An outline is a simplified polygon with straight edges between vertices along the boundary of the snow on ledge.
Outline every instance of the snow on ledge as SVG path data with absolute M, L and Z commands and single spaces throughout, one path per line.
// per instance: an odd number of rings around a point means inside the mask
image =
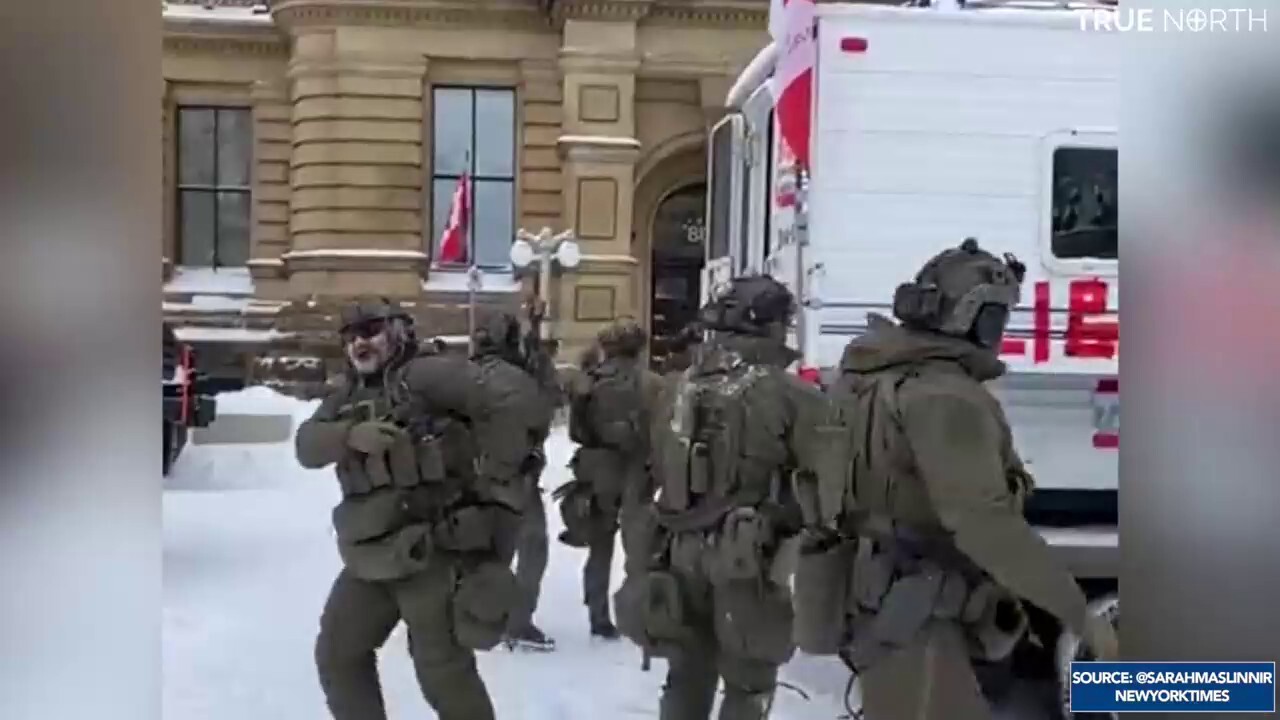
M 427 258 L 426 254 L 420 251 L 367 248 L 337 248 L 333 249 L 321 249 L 294 251 L 287 252 L 281 256 L 282 260 L 312 258 L 369 258 L 415 260 L 423 260 Z
M 468 293 L 468 283 L 467 272 L 463 270 L 433 268 L 422 285 L 425 292 L 435 292 Z M 479 293 L 492 293 L 496 292 L 509 293 L 518 291 L 521 287 L 520 281 L 508 270 L 502 271 L 483 271 Z
M 254 292 L 254 285 L 248 268 L 241 267 L 225 268 L 204 268 L 179 266 L 174 269 L 172 279 L 162 288 L 166 294 L 219 295 L 228 296 L 251 296 Z
M 198 23 L 221 24 L 247 24 L 265 26 L 275 25 L 270 12 L 264 3 L 261 8 L 234 6 L 216 6 L 212 8 L 206 8 L 199 4 L 182 4 L 164 3 L 162 7 L 162 15 L 165 20 L 171 20 Z
M 182 313 L 243 313 L 248 307 L 252 300 L 246 297 L 236 297 L 217 295 L 194 295 L 189 303 L 162 302 L 162 308 L 163 312 Z
M 561 135 L 558 139 L 557 144 L 606 146 L 619 148 L 638 149 L 642 146 L 640 141 L 634 138 L 625 137 L 590 135 Z
M 174 328 L 175 336 L 183 342 L 228 343 L 246 343 L 263 342 L 291 337 L 291 333 L 285 333 L 272 329 L 230 328 L 221 327 L 183 326 Z

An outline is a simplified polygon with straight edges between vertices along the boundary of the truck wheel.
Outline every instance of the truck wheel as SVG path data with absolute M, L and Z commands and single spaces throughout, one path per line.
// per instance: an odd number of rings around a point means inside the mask
M 174 458 L 174 425 L 167 421 L 162 421 L 162 476 L 167 477 L 170 473 Z
M 183 425 L 162 420 L 162 476 L 167 477 L 181 452 L 184 448 L 188 437 L 188 428 Z
M 1057 713 L 1064 720 L 1116 720 L 1118 713 L 1071 713 L 1070 708 L 1070 680 L 1071 662 L 1075 661 L 1091 659 L 1088 649 L 1084 647 L 1081 638 L 1064 628 L 1058 639 L 1055 655 L 1057 662 Z M 1111 594 L 1094 599 L 1089 605 L 1089 613 L 1107 617 L 1113 625 L 1118 628 L 1119 618 L 1119 595 Z

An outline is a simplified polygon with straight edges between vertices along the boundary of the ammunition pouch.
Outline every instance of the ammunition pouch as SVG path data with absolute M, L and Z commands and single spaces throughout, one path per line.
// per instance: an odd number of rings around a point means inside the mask
M 819 539 L 806 539 L 800 547 L 794 582 L 795 638 L 799 649 L 810 655 L 832 655 L 837 653 L 846 639 L 844 633 L 849 609 L 857 541 L 832 537 Z
M 614 611 L 620 633 L 656 657 L 671 657 L 691 639 L 692 632 L 688 625 L 681 588 L 675 574 L 662 570 L 651 569 L 638 573 L 628 573 L 619 589 L 614 595 Z
M 340 543 L 359 543 L 385 537 L 391 529 L 401 527 L 409 520 L 399 493 L 384 491 L 345 499 L 333 509 L 332 516 L 333 525 Z
M 454 635 L 460 645 L 473 650 L 490 650 L 500 642 L 505 632 L 519 594 L 517 581 L 509 566 L 500 562 L 486 562 L 461 572 L 452 597 L 451 608 Z
M 426 568 L 432 555 L 431 535 L 427 526 L 423 524 L 413 524 L 376 538 L 356 542 L 339 540 L 339 553 L 346 567 L 354 576 L 367 581 L 388 581 L 406 578 Z
M 849 428 L 836 424 L 824 424 L 810 430 L 808 458 L 810 458 L 808 468 L 796 471 L 792 476 L 793 489 L 801 510 L 804 523 L 809 527 L 834 529 L 845 511 L 847 497 L 852 493 L 853 471 Z
M 736 580 L 716 587 L 716 634 L 721 646 L 737 656 L 776 665 L 782 665 L 792 658 L 796 649 L 794 634 L 795 615 L 790 591 L 784 586 L 767 581 Z
M 771 526 L 765 517 L 752 508 L 737 508 L 727 513 L 720 530 L 713 538 L 707 571 L 713 584 L 718 585 L 740 580 L 762 580 L 769 574 L 769 565 L 766 559 L 766 549 L 775 544 Z
M 347 453 L 337 464 L 336 473 L 343 496 L 349 498 L 367 494 L 375 490 L 375 485 L 365 469 L 364 457 L 352 451 Z
M 444 550 L 459 553 L 473 553 L 495 550 L 497 543 L 499 509 L 491 506 L 465 505 L 449 510 L 433 528 L 433 535 L 437 546 Z

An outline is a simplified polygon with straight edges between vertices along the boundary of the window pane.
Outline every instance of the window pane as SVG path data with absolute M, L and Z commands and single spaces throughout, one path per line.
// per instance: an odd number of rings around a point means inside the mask
M 213 193 L 201 191 L 183 191 L 180 200 L 181 226 L 179 243 L 180 265 L 211 267 L 214 261 L 215 205 Z
M 1117 151 L 1113 149 L 1089 148 L 1061 148 L 1055 151 L 1053 161 L 1052 252 L 1056 257 L 1064 259 L 1118 259 L 1117 215 L 1118 211 L 1117 188 Z
M 244 266 L 249 258 L 250 234 L 250 209 L 249 194 L 242 192 L 222 192 L 217 195 L 218 210 L 217 262 L 219 266 Z
M 732 156 L 734 123 L 725 121 L 713 134 L 712 142 L 711 215 L 707 220 L 710 232 L 709 245 L 706 257 L 710 259 L 719 259 L 729 254 L 730 247 L 729 224 L 733 198 L 732 193 Z
M 453 195 L 457 186 L 457 180 L 450 179 L 435 180 L 432 185 L 432 231 L 429 240 L 429 254 L 433 259 L 438 258 L 441 236 L 448 222 Z
M 215 111 L 210 109 L 185 109 L 180 109 L 178 118 L 179 130 L 179 183 L 184 184 L 213 185 L 215 181 L 214 166 L 215 122 Z
M 513 178 L 515 121 L 514 112 L 514 92 L 507 90 L 476 90 L 476 148 L 475 171 L 477 175 Z
M 246 187 L 250 186 L 250 168 L 253 133 L 251 112 L 244 109 L 226 109 L 218 111 L 218 137 L 217 180 L 219 186 Z
M 510 247 L 514 239 L 513 194 L 513 184 L 507 181 L 474 182 L 475 206 L 475 221 L 474 242 L 476 263 L 483 267 L 505 267 L 510 265 Z
M 436 88 L 433 92 L 433 175 L 461 174 L 466 167 L 466 158 L 471 149 L 472 92 L 468 89 L 446 88 Z

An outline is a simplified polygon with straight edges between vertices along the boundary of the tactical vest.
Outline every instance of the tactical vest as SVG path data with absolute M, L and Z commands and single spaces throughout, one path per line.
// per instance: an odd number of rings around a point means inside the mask
M 664 415 L 655 421 L 652 452 L 655 473 L 660 489 L 657 505 L 669 527 L 708 525 L 718 521 L 729 508 L 758 505 L 774 493 L 787 459 L 783 453 L 771 458 L 763 447 L 752 447 L 750 441 L 759 428 L 752 428 L 754 403 L 763 403 L 770 399 L 760 391 L 765 383 L 772 383 L 773 367 L 746 362 L 733 352 L 723 352 L 716 364 L 698 364 L 684 371 L 675 384 Z
M 387 488 L 414 492 L 421 504 L 429 500 L 439 503 L 450 503 L 474 477 L 474 443 L 468 427 L 459 419 L 433 417 L 418 407 L 409 392 L 405 379 L 406 363 L 389 371 L 376 398 L 352 402 L 361 391 L 352 385 L 339 407 L 337 419 L 358 422 L 370 420 L 396 422 L 407 430 L 405 437 L 391 446 L 384 455 L 370 456 L 349 451 L 337 465 L 337 475 L 345 497 L 357 497 Z

